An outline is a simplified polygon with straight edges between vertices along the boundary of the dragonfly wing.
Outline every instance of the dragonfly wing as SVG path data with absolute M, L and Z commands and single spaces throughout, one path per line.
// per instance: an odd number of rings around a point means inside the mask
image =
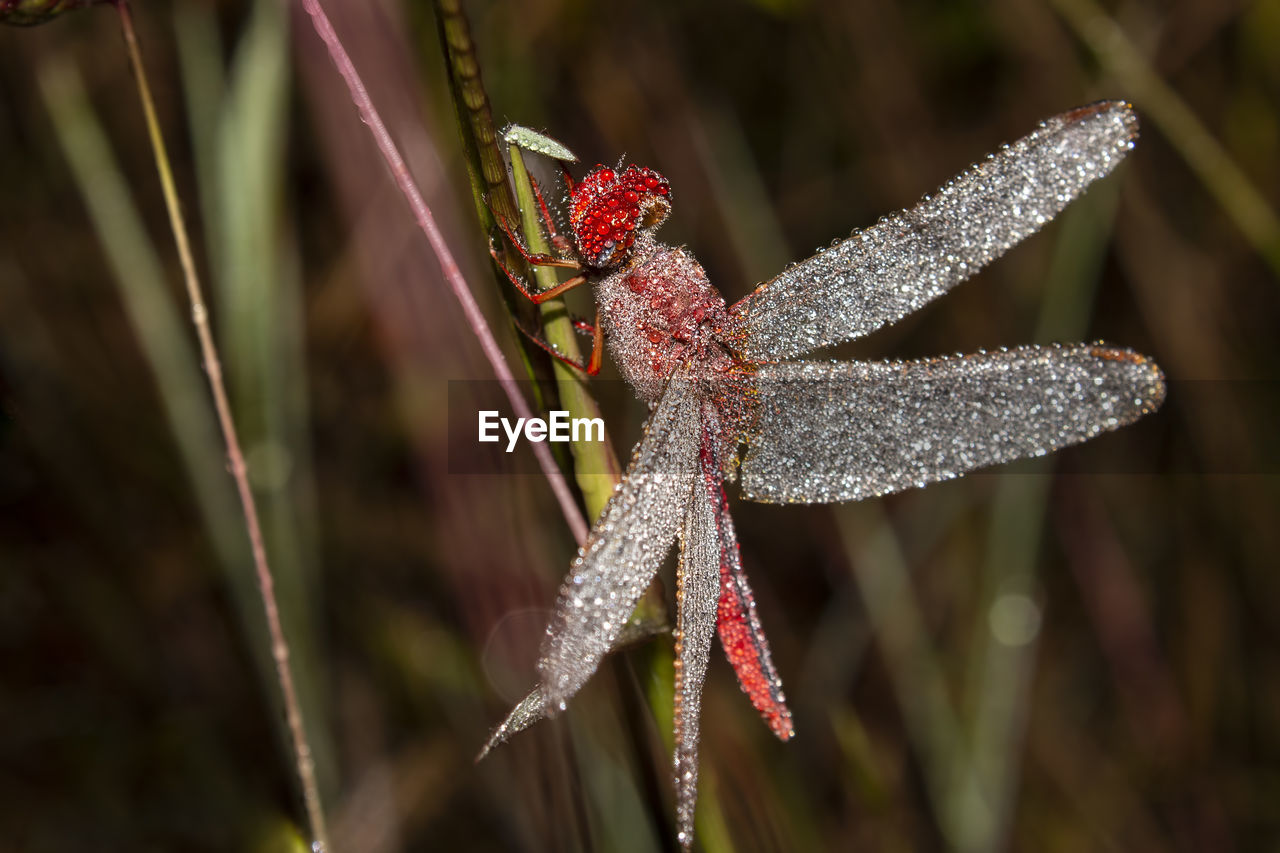
M 664 559 L 685 516 L 698 464 L 700 400 L 686 368 L 673 376 L 648 421 L 626 473 L 576 557 L 561 588 L 539 664 L 542 695 L 548 712 L 557 711 L 587 681 L 624 627 L 636 603 Z
M 790 739 L 794 733 L 791 715 L 786 703 L 781 681 L 772 662 L 769 646 L 757 614 L 753 595 L 742 566 L 739 546 L 723 486 L 717 481 L 717 494 L 712 496 L 716 513 L 720 552 L 719 559 L 720 595 L 717 614 L 717 628 L 722 647 L 736 674 L 741 687 L 774 734 L 784 741 Z
M 692 844 L 698 773 L 699 720 L 702 694 L 717 617 L 717 607 L 721 592 L 720 573 L 722 546 L 717 506 L 722 489 L 716 439 L 704 421 L 699 456 L 700 468 L 680 531 L 680 554 L 677 575 L 677 615 L 674 722 L 675 753 L 674 758 L 678 840 L 686 850 Z
M 1049 221 L 1093 181 L 1109 173 L 1132 147 L 1137 134 L 1137 117 L 1130 106 L 1122 102 L 1101 102 L 1050 118 L 1030 134 L 976 164 L 912 208 L 889 216 L 846 240 L 789 268 L 731 308 L 735 323 L 730 330 L 743 357 L 753 361 L 785 360 L 821 347 L 863 336 L 916 310 L 970 276 Z
M 494 729 L 476 757 L 477 762 L 483 759 L 495 748 L 505 743 L 515 735 L 547 717 L 547 708 L 542 688 L 536 685 L 510 712 L 500 725 Z M 661 634 L 671 635 L 670 628 L 665 622 L 665 615 L 662 622 L 648 620 L 628 621 L 610 649 L 610 653 L 616 652 L 625 647 L 646 641 Z
M 1128 350 L 1081 344 L 1072 346 L 1030 347 L 911 362 L 843 363 L 800 362 L 761 366 L 758 373 L 759 415 L 741 471 L 744 496 L 757 501 L 819 503 L 856 500 L 949 479 L 984 466 L 1046 453 L 1129 423 L 1159 407 L 1164 395 L 1163 375 L 1154 363 Z

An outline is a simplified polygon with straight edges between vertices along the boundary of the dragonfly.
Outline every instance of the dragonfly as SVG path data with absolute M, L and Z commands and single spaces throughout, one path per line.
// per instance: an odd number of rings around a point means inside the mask
M 610 650 L 626 639 L 628 617 L 674 544 L 679 548 L 676 581 L 674 756 L 677 841 L 686 849 L 693 843 L 701 694 L 716 634 L 745 694 L 776 736 L 790 740 L 795 728 L 743 566 L 725 487 L 736 479 L 745 499 L 773 503 L 828 503 L 871 498 L 960 476 L 978 468 L 1050 452 L 1130 423 L 1158 408 L 1165 395 L 1164 377 L 1155 362 L 1131 350 L 1098 343 L 1021 347 L 910 361 L 798 360 L 814 350 L 862 337 L 919 309 L 972 275 L 1048 222 L 1093 181 L 1110 173 L 1135 145 L 1139 122 L 1129 103 L 1105 101 L 1067 111 L 977 163 L 910 209 L 890 215 L 765 282 L 730 306 L 689 251 L 659 242 L 655 233 L 671 211 L 671 186 L 660 173 L 640 166 L 597 167 L 578 183 L 566 174 L 571 240 L 555 237 L 556 254 L 533 255 L 506 229 L 530 263 L 568 267 L 576 273 L 557 287 L 535 292 L 510 270 L 506 273 L 523 293 L 539 302 L 585 283 L 594 287 L 596 323 L 579 325 L 594 336 L 590 360 L 570 362 L 590 374 L 600 369 L 602 343 L 650 413 L 625 474 L 571 565 L 557 599 L 538 665 L 539 684 L 494 733 L 484 752 L 534 721 L 563 710 Z

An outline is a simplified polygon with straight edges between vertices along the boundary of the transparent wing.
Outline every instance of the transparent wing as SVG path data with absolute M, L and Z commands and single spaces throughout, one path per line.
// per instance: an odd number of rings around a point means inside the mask
M 741 470 L 743 495 L 757 501 L 819 503 L 862 499 L 951 478 L 988 465 L 1046 453 L 1124 425 L 1157 408 L 1164 398 L 1164 378 L 1156 364 L 1129 350 L 1085 345 L 1033 347 L 911 362 L 859 363 L 800 362 L 761 366 L 757 376 L 760 411 Z
M 909 210 L 890 215 L 831 248 L 793 266 L 761 286 L 731 309 L 735 323 L 730 329 L 744 358 L 754 361 L 781 360 L 864 335 L 916 310 L 973 274 L 1049 221 L 1096 179 L 1108 174 L 1132 147 L 1137 134 L 1137 117 L 1124 102 L 1100 102 L 1051 118 L 1027 136 L 978 163 Z
M 717 606 L 721 593 L 720 574 L 721 540 L 716 508 L 721 476 L 715 439 L 709 430 L 703 430 L 699 457 L 700 467 L 680 532 L 680 556 L 677 574 L 677 600 L 678 604 L 673 724 L 675 745 L 674 760 L 678 841 L 684 849 L 689 849 L 693 838 L 698 775 L 699 720 L 702 694 L 717 617 Z
M 541 686 L 535 686 L 508 714 L 501 724 L 494 729 L 476 757 L 477 762 L 485 758 L 490 751 L 506 742 L 518 733 L 547 717 L 547 708 Z M 670 635 L 670 628 L 665 622 L 665 614 L 662 622 L 646 620 L 640 621 L 628 620 L 610 648 L 610 654 L 625 647 L 644 642 L 661 634 Z
M 601 658 L 609 650 L 674 541 L 686 511 L 697 468 L 700 435 L 699 400 L 694 384 L 687 379 L 687 369 L 674 375 L 645 426 L 644 436 L 637 446 L 626 474 L 572 564 L 560 592 L 539 665 L 541 688 L 547 709 L 554 712 L 566 702 L 595 671 Z

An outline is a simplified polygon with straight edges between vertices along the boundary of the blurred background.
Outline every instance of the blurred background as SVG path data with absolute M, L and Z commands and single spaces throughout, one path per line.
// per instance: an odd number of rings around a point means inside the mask
M 863 504 L 821 508 L 735 504 L 745 563 L 795 718 L 797 738 L 782 745 L 756 717 L 717 650 L 704 702 L 699 850 L 1273 850 L 1280 841 L 1280 590 L 1276 431 L 1280 252 L 1280 2 L 924 2 L 469 2 L 465 3 L 496 118 L 545 129 L 591 163 L 633 160 L 664 172 L 676 199 L 665 239 L 690 246 L 731 301 L 793 261 L 916 199 L 1043 118 L 1101 97 L 1132 99 L 1144 123 L 1134 155 L 1050 226 L 942 301 L 836 355 L 914 357 L 1036 342 L 1104 339 L 1154 356 L 1171 380 L 1168 403 L 1140 424 L 1051 457 Z M 446 441 L 448 380 L 492 377 L 308 20 L 293 3 L 137 2 L 135 11 L 259 501 L 336 850 L 652 850 L 672 847 L 668 708 L 671 643 L 661 639 L 611 658 L 567 712 L 473 764 L 489 731 L 533 684 L 537 647 L 574 543 L 540 476 L 450 473 L 488 464 Z M 240 518 L 195 349 L 176 258 L 114 12 L 97 7 L 34 30 L 0 30 L 0 848 L 19 850 L 291 850 L 302 846 L 301 810 Z M 326 0 L 332 17 L 509 353 L 515 348 L 467 186 L 430 5 Z M 618 453 L 626 458 L 644 413 L 618 393 L 603 394 Z

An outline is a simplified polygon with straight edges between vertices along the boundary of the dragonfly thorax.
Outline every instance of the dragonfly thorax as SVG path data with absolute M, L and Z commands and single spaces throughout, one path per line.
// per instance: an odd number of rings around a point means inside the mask
M 711 283 L 702 267 L 686 250 L 657 243 L 651 234 L 643 233 L 635 243 L 629 264 L 596 280 L 596 297 L 610 350 L 622 374 L 645 402 L 655 403 L 673 372 L 688 360 L 696 362 L 700 373 L 716 373 L 729 368 L 734 361 L 719 340 L 728 321 L 724 298 Z
M 670 209 L 670 185 L 662 175 L 653 170 L 632 165 L 620 171 L 600 166 L 575 186 L 570 197 L 570 224 L 578 254 L 586 265 L 598 270 L 610 270 L 627 262 L 639 230 L 655 229 L 666 217 Z

